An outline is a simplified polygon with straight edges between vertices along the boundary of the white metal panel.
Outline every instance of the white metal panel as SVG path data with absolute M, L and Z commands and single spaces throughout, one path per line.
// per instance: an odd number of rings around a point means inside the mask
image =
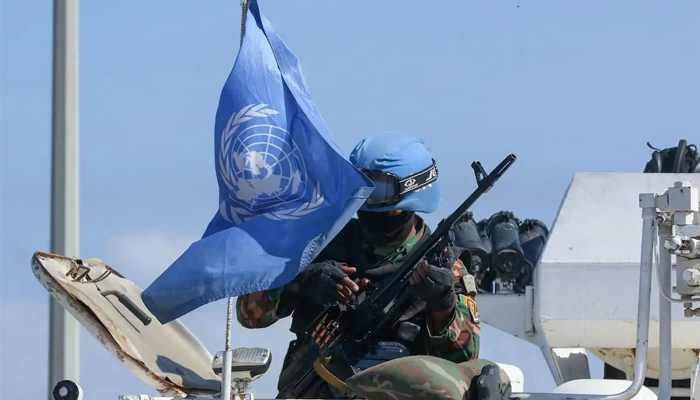
M 696 174 L 589 173 L 577 173 L 574 178 L 563 200 L 535 276 L 535 322 L 538 333 L 544 335 L 550 347 L 621 348 L 634 348 L 636 340 L 639 270 L 642 219 L 638 202 L 640 193 L 649 192 L 663 193 L 677 181 L 682 180 L 700 184 L 700 177 Z M 700 328 L 700 319 L 684 319 L 680 305 L 673 308 L 673 344 L 675 348 L 700 348 L 700 337 L 696 333 Z M 650 347 L 658 347 L 658 288 L 654 277 L 652 292 Z
M 518 338 L 535 343 L 535 338 L 532 325 L 532 317 L 530 301 L 525 294 L 480 294 L 476 296 L 476 301 L 481 322 Z
M 700 186 L 700 174 L 654 174 L 632 173 L 576 173 L 565 195 L 550 235 L 547 246 L 541 261 L 551 263 L 586 263 L 584 264 L 639 262 L 641 241 L 641 211 L 638 204 L 639 194 L 648 192 L 663 193 L 677 181 L 689 181 Z

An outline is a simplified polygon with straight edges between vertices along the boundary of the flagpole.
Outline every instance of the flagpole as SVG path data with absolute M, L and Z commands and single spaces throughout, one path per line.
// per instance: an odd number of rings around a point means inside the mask
M 223 356 L 222 375 L 222 381 L 221 400 L 228 400 L 231 398 L 232 386 L 231 378 L 232 358 L 233 354 L 231 344 L 232 323 L 234 308 L 234 297 L 228 297 L 227 314 L 225 344 L 225 348 Z M 241 0 L 241 7 L 242 11 L 241 20 L 241 24 L 240 45 L 242 45 L 245 28 L 245 24 L 250 0 Z
M 51 228 L 50 251 L 57 254 L 77 257 L 79 249 L 78 126 L 78 38 L 79 4 L 78 0 L 54 0 L 53 51 L 52 146 L 51 213 Z M 49 394 L 60 380 L 70 380 L 79 385 L 80 371 L 80 325 L 63 307 L 50 297 L 49 379 Z

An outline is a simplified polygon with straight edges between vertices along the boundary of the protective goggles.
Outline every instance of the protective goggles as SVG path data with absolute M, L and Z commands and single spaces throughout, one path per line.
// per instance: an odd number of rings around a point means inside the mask
M 362 169 L 360 170 L 375 184 L 375 188 L 366 202 L 367 208 L 375 208 L 387 206 L 399 203 L 403 199 L 406 194 L 416 191 L 431 184 L 433 182 L 437 180 L 438 170 L 435 160 L 433 158 L 431 166 L 407 177 L 401 178 L 394 174 L 374 170 Z

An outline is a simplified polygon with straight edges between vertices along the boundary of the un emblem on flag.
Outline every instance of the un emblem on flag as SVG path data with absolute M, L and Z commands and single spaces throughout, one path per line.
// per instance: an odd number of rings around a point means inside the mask
M 259 215 L 263 215 L 274 220 L 283 220 L 298 219 L 318 209 L 324 201 L 319 182 L 315 185 L 309 182 L 304 158 L 289 132 L 278 126 L 266 124 L 248 124 L 244 127 L 244 123 L 259 118 L 265 118 L 279 113 L 263 104 L 247 106 L 232 115 L 222 133 L 218 159 L 220 175 L 229 191 L 229 196 L 220 203 L 220 213 L 225 220 L 232 223 L 239 224 Z M 310 188 L 314 189 L 309 200 L 301 203 Z

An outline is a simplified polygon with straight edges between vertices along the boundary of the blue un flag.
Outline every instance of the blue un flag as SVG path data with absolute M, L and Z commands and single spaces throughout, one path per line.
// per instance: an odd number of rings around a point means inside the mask
M 220 299 L 278 287 L 291 281 L 297 273 L 308 265 L 353 216 L 374 189 L 374 185 L 341 154 L 307 90 L 298 60 L 260 13 L 256 0 L 250 2 L 243 42 L 233 68 L 222 90 L 215 121 L 215 165 L 219 188 L 219 209 L 200 240 L 194 243 L 141 294 L 145 305 L 163 323 L 171 321 L 203 305 Z

